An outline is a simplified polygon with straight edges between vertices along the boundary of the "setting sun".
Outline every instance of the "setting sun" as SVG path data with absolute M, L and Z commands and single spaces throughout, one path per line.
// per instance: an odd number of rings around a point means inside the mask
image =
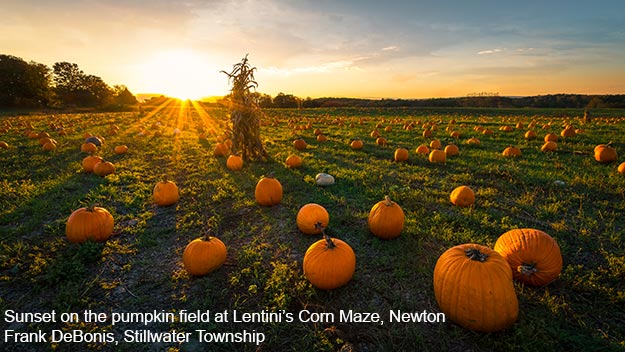
M 140 64 L 136 71 L 140 77 L 145 90 L 161 93 L 168 96 L 184 100 L 189 99 L 195 100 L 206 96 L 223 94 L 223 88 L 218 86 L 224 84 L 218 80 L 226 82 L 226 77 L 219 77 L 218 69 L 202 55 L 191 50 L 181 49 L 177 50 L 162 51 L 146 58 L 144 62 Z

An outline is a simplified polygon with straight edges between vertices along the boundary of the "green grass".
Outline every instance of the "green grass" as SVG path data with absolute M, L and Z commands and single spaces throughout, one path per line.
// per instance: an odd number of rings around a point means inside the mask
M 161 109 L 142 116 L 130 113 L 4 116 L 0 124 L 11 128 L 0 136 L 11 148 L 0 152 L 0 310 L 78 312 L 85 310 L 135 312 L 194 310 L 292 313 L 296 322 L 249 323 L 166 323 L 147 326 L 151 331 L 258 331 L 267 335 L 261 350 L 289 351 L 328 350 L 458 350 L 622 350 L 625 346 L 625 219 L 625 178 L 616 171 L 618 163 L 598 164 L 591 155 L 595 145 L 612 141 L 619 151 L 624 151 L 625 111 L 612 110 L 594 113 L 591 124 L 581 125 L 581 111 L 548 110 L 446 109 L 359 109 L 267 110 L 262 135 L 270 160 L 260 163 L 246 163 L 240 172 L 228 171 L 224 159 L 212 157 L 212 147 L 226 127 L 227 111 L 181 107 L 173 101 Z M 297 322 L 299 311 L 336 313 L 347 309 L 379 313 L 387 320 L 389 310 L 438 312 L 432 286 L 432 274 L 437 258 L 450 246 L 470 242 L 493 246 L 498 236 L 512 228 L 533 227 L 551 234 L 561 247 L 564 263 L 561 277 L 546 287 L 534 288 L 515 283 L 520 305 L 519 319 L 511 329 L 486 335 L 464 329 L 452 323 L 367 323 Z M 355 276 L 345 287 L 326 292 L 313 288 L 303 276 L 301 265 L 306 249 L 319 237 L 300 234 L 294 220 L 300 206 L 313 202 L 323 205 L 330 214 L 329 234 L 350 243 L 358 258 Z M 115 219 L 114 236 L 105 243 L 70 244 L 65 238 L 65 222 L 74 209 L 94 204 L 107 208 Z M 225 266 L 205 277 L 193 278 L 185 272 L 180 259 L 187 243 L 203 234 L 209 225 L 229 248 Z M 377 240 L 367 229 L 367 212 L 387 194 L 403 207 L 407 222 L 400 238 L 389 241 Z M 107 138 L 98 154 L 116 164 L 116 174 L 103 178 L 82 172 L 80 147 L 85 131 Z M 203 345 L 194 339 L 185 344 L 88 344 L 81 347 L 94 350 L 257 350 L 254 344 Z M 421 123 L 438 122 L 433 138 L 460 146 L 460 155 L 442 164 L 432 164 L 414 148 L 431 140 L 421 137 Z M 113 331 L 121 338 L 123 330 L 147 328 L 140 324 L 48 323 L 18 324 L 1 321 L 2 329 L 28 331 L 76 328 L 86 331 Z M 285 193 L 281 204 L 270 208 L 257 206 L 253 196 L 256 182 L 271 171 L 282 184 Z M 159 208 L 151 202 L 152 187 L 165 175 L 179 186 L 182 199 L 171 207 Z M 558 143 L 558 153 L 541 153 L 542 138 L 548 131 L 558 134 L 566 121 L 584 129 L 585 133 Z M 455 208 L 448 196 L 458 185 L 468 185 L 476 191 L 476 204 L 470 208 Z M 30 123 L 35 131 L 47 131 L 60 142 L 56 151 L 46 152 L 23 134 Z M 521 130 L 501 132 L 499 126 L 527 123 L 536 119 L 539 139 L 526 141 Z M 392 132 L 381 132 L 390 145 L 380 148 L 369 135 L 377 123 L 393 126 Z M 18 346 L 25 350 L 67 350 L 76 345 L 48 343 Z M 315 186 L 314 175 L 325 171 L 335 176 L 336 184 L 326 188 Z M 287 156 L 295 152 L 304 158 L 304 167 L 292 170 L 283 166 Z M 393 150 L 400 145 L 410 150 L 410 160 L 404 163 L 393 162 Z M 520 147 L 524 155 L 511 160 L 500 155 L 508 144 Z M 309 144 L 305 151 L 296 152 L 291 143 L 299 135 Z M 445 130 L 452 118 L 462 138 L 452 139 Z M 359 136 L 366 144 L 361 151 L 350 150 L 348 142 Z M 115 155 L 112 151 L 118 143 L 130 146 L 127 155 Z M 317 143 L 312 129 L 321 128 L 329 141 Z M 478 124 L 496 132 L 488 137 L 473 130 Z M 58 135 L 50 123 L 70 129 L 66 136 Z M 474 135 L 483 142 L 477 147 L 463 142 Z M 412 131 L 402 129 L 403 123 L 420 121 Z M 121 128 L 117 134 L 107 133 L 113 124 Z M 550 120 L 554 122 L 546 131 L 540 128 Z M 313 128 L 293 131 L 310 123 Z M 197 137 L 204 130 L 208 139 Z

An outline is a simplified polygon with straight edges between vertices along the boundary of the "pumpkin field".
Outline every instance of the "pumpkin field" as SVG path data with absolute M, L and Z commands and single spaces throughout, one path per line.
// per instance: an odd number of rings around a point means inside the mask
M 580 109 L 372 108 L 263 109 L 260 134 L 269 159 L 254 162 L 229 158 L 229 118 L 227 109 L 207 107 L 196 102 L 171 99 L 159 106 L 139 112 L 1 115 L 0 121 L 0 202 L 0 322 L 3 332 L 71 331 L 114 333 L 115 341 L 6 343 L 13 351 L 78 350 L 123 351 L 409 351 L 417 350 L 482 351 L 613 351 L 625 349 L 625 165 L 625 110 L 595 109 L 586 118 Z M 477 262 L 501 256 L 507 245 L 500 236 L 516 229 L 533 229 L 545 234 L 548 245 L 531 247 L 539 256 L 556 247 L 561 254 L 561 269 L 541 282 L 522 282 L 523 271 L 536 271 L 533 266 L 510 270 L 502 257 L 505 279 L 475 272 L 441 257 L 441 277 L 434 280 L 438 260 L 447 250 L 463 244 L 479 244 L 466 250 Z M 111 322 L 110 313 L 174 312 L 177 316 L 181 311 L 258 313 L 275 317 L 274 321 L 145 322 Z M 183 342 L 125 342 L 125 329 L 158 332 L 262 332 L 263 342 L 205 343 L 192 334 Z M 103 321 L 20 321 L 5 312 L 91 312 L 105 313 Z M 207 267 L 193 262 L 202 250 L 185 253 L 188 244 L 203 236 L 220 252 Z M 390 313 L 442 313 L 438 298 L 446 302 L 445 321 L 394 321 Z M 317 259 L 304 269 L 306 251 L 317 241 L 325 248 L 333 237 L 335 258 Z M 111 216 L 100 215 L 113 232 L 99 234 L 89 218 L 71 215 L 79 209 L 90 214 L 103 207 Z M 449 310 L 460 312 L 487 306 L 476 327 L 458 321 Z M 269 189 L 256 189 L 261 178 L 278 180 L 282 189 L 281 199 Z M 518 312 L 507 317 L 506 303 L 494 304 L 504 293 L 518 300 Z M 375 205 L 380 212 L 396 206 L 404 213 L 370 218 Z M 334 271 L 314 278 L 312 272 L 329 263 Z M 349 322 L 338 318 L 348 310 L 358 314 Z M 434 290 L 449 291 L 447 299 L 438 297 Z M 378 313 L 382 322 L 365 321 Z M 452 280 L 460 281 L 456 289 L 447 288 Z M 345 248 L 352 249 L 356 265 Z M 548 145 L 546 135 L 556 140 Z

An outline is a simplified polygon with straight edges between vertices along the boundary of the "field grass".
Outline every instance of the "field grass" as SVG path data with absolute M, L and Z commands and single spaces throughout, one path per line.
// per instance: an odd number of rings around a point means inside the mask
M 0 311 L 31 312 L 150 312 L 155 311 L 268 312 L 292 313 L 297 321 L 287 322 L 134 323 L 88 322 L 24 323 L 0 321 L 1 329 L 28 332 L 53 329 L 114 332 L 120 341 L 126 329 L 228 332 L 253 331 L 265 333 L 265 340 L 259 347 L 252 343 L 202 344 L 194 336 L 187 343 L 101 343 L 77 344 L 61 343 L 9 344 L 13 350 L 71 350 L 80 349 L 127 351 L 229 351 L 233 350 L 300 351 L 322 350 L 357 351 L 445 350 L 502 351 L 625 350 L 625 177 L 617 172 L 618 163 L 600 164 L 591 155 L 595 145 L 612 141 L 617 150 L 625 152 L 625 111 L 597 111 L 590 122 L 582 125 L 581 111 L 537 110 L 437 109 L 327 109 L 266 111 L 262 135 L 270 161 L 245 165 L 238 173 L 225 168 L 225 159 L 212 156 L 214 144 L 227 127 L 227 111 L 172 101 L 142 115 L 136 113 L 36 114 L 0 117 L 0 127 L 7 127 L 0 137 L 11 146 L 0 150 Z M 390 310 L 438 312 L 431 281 L 437 257 L 454 245 L 471 242 L 492 247 L 499 235 L 513 228 L 538 228 L 552 235 L 561 247 L 564 263 L 561 276 L 548 286 L 536 288 L 515 283 L 520 308 L 518 321 L 512 328 L 496 333 L 476 333 L 452 323 L 385 323 L 297 322 L 299 311 L 339 314 L 340 309 L 379 313 L 387 322 Z M 331 215 L 327 233 L 350 243 L 357 256 L 356 274 L 346 286 L 332 291 L 315 290 L 302 275 L 302 260 L 307 248 L 320 237 L 301 234 L 294 222 L 298 209 L 306 203 L 321 203 Z M 72 244 L 65 239 L 65 224 L 73 209 L 94 204 L 107 208 L 115 219 L 114 237 L 104 243 Z M 185 244 L 203 234 L 209 226 L 228 247 L 226 265 L 205 277 L 191 278 L 180 263 Z M 380 241 L 366 228 L 369 209 L 387 194 L 404 209 L 407 223 L 399 239 Z M 104 178 L 82 172 L 80 147 L 87 132 L 107 139 L 98 154 L 116 165 L 117 172 Z M 437 123 L 433 138 L 460 146 L 460 156 L 450 157 L 445 164 L 432 164 L 414 148 L 431 140 L 422 136 L 422 123 Z M 253 198 L 256 182 L 271 171 L 282 184 L 285 198 L 275 207 L 260 207 Z M 151 200 L 152 188 L 164 175 L 178 184 L 182 199 L 172 207 L 157 207 Z M 558 134 L 567 122 L 585 131 L 558 143 L 558 153 L 541 153 L 542 137 L 549 132 Z M 476 204 L 469 208 L 456 208 L 448 201 L 451 190 L 465 184 L 476 190 Z M 28 128 L 48 132 L 59 142 L 57 149 L 48 153 L 23 133 Z M 499 128 L 504 125 L 528 124 L 537 120 L 537 140 L 524 140 L 525 128 L 503 133 Z M 337 184 L 325 188 L 317 187 L 313 178 L 319 171 L 334 174 Z M 283 161 L 294 152 L 303 157 L 305 165 L 298 169 L 287 169 Z M 393 152 L 399 145 L 410 149 L 409 162 L 393 162 Z M 377 123 L 389 146 L 379 147 L 369 135 Z M 505 159 L 500 153 L 511 144 L 521 148 L 523 156 Z M 306 151 L 296 151 L 291 143 L 298 136 L 308 142 Z M 349 149 L 349 141 L 360 137 L 366 144 L 360 152 Z M 123 143 L 129 147 L 129 153 L 115 156 L 112 148 Z M 320 128 L 329 140 L 318 144 L 312 129 Z M 452 120 L 461 138 L 451 138 L 446 130 Z M 485 136 L 473 129 L 478 125 L 495 131 Z M 480 138 L 480 146 L 464 144 L 469 137 Z M 416 122 L 413 131 L 401 128 L 407 122 Z M 56 128 L 62 125 L 68 133 L 60 136 Z M 111 124 L 120 128 L 116 134 L 109 134 Z M 203 130 L 208 138 L 198 138 Z

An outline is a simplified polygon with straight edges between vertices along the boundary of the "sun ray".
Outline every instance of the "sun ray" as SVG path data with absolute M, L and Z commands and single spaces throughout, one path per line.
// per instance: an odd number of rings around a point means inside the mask
M 165 110 L 167 106 L 173 103 L 176 99 L 170 98 L 165 100 L 160 104 L 150 110 L 129 126 L 129 129 L 137 129 L 143 127 L 147 120 L 148 120 Z
M 223 130 L 217 122 L 204 108 L 201 104 L 195 101 L 191 101 L 191 103 L 197 112 L 202 123 L 204 125 L 205 131 L 211 133 L 215 138 L 219 135 L 223 134 Z

